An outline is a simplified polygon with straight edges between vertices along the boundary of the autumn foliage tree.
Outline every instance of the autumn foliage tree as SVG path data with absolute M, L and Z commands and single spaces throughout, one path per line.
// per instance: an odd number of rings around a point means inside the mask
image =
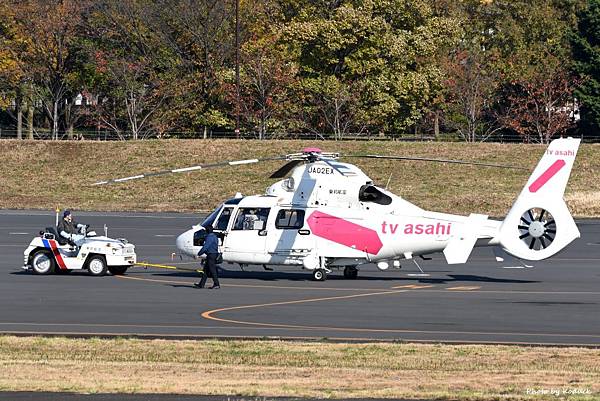
M 284 60 L 281 55 L 286 53 L 281 48 L 277 35 L 273 34 L 245 42 L 241 50 L 241 58 L 239 101 L 239 111 L 244 123 L 257 134 L 259 139 L 265 138 L 269 131 L 276 129 L 282 130 L 287 127 L 287 119 L 294 106 L 294 88 L 297 82 L 297 67 L 293 60 Z M 230 72 L 224 86 L 233 113 L 235 114 L 238 100 L 238 94 L 233 75 Z
M 88 130 L 110 133 L 116 138 L 166 137 L 185 130 L 202 139 L 212 130 L 231 131 L 239 114 L 243 131 L 260 138 L 275 134 L 306 133 L 339 139 L 351 135 L 412 136 L 422 125 L 432 126 L 436 139 L 447 136 L 468 141 L 488 140 L 518 132 L 526 140 L 544 141 L 565 131 L 564 110 L 570 107 L 572 83 L 562 72 L 571 69 L 584 78 L 575 95 L 583 103 L 582 114 L 587 123 L 595 119 L 598 94 L 596 69 L 598 0 L 261 0 L 240 2 L 240 86 L 236 87 L 235 2 L 217 0 L 7 0 L 0 2 L 0 129 L 15 129 L 20 139 L 25 119 L 30 138 L 50 134 L 54 138 L 76 138 Z
M 508 107 L 498 118 L 503 127 L 514 131 L 521 135 L 524 142 L 530 142 L 547 143 L 556 136 L 563 134 L 575 124 L 574 116 L 575 106 L 573 96 L 573 91 L 577 84 L 576 80 L 564 70 L 560 70 L 546 77 L 538 77 L 532 80 L 516 82 L 512 85 L 511 91 L 507 99 Z
M 65 115 L 72 116 L 72 108 L 76 98 L 82 91 L 80 75 L 84 70 L 79 63 L 83 60 L 78 56 L 78 41 L 81 36 L 81 23 L 83 15 L 92 3 L 85 0 L 9 0 L 10 7 L 14 13 L 14 28 L 19 39 L 12 42 L 12 52 L 18 54 L 20 67 L 26 77 L 32 81 L 31 88 L 43 105 L 43 109 L 51 123 L 52 138 L 58 139 L 61 117 L 66 123 L 64 128 L 72 135 L 74 123 L 72 118 L 64 119 Z

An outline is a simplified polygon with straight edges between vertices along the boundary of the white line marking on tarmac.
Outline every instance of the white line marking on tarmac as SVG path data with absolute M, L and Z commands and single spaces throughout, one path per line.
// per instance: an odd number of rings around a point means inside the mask
M 29 235 L 29 233 L 25 232 L 9 232 L 9 235 Z
M 169 237 L 167 238 L 175 237 L 175 235 L 164 235 L 158 234 L 154 236 L 157 237 Z
M 196 219 L 201 220 L 202 216 L 210 212 L 203 211 L 199 211 L 197 215 L 189 216 L 166 216 L 154 215 L 122 214 L 118 214 L 91 212 L 79 212 L 78 215 L 85 217 L 112 217 L 135 218 L 158 219 Z M 32 211 L 30 212 L 0 212 L 0 215 L 7 216 L 55 216 L 55 213 L 39 212 Z

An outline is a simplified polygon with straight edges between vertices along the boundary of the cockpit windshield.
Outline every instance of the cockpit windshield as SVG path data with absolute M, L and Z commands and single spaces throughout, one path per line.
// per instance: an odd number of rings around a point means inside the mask
M 211 212 L 201 224 L 205 229 L 208 225 L 213 225 L 214 222 L 216 218 L 224 206 L 221 204 L 220 206 L 216 208 L 213 212 Z
M 237 197 L 229 199 L 219 206 L 212 212 L 211 212 L 201 224 L 201 226 L 205 227 L 205 228 L 209 225 L 214 225 L 215 220 L 225 205 L 236 205 L 240 203 L 243 198 L 244 197 Z

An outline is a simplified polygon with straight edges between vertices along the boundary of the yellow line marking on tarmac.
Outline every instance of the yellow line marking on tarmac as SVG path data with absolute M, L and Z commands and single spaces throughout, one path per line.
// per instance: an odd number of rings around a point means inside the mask
M 245 305 L 215 309 L 203 312 L 201 316 L 206 319 L 219 322 L 250 326 L 254 328 L 267 327 L 280 330 L 300 330 L 311 331 L 322 330 L 346 332 L 424 334 L 438 335 L 443 334 L 470 335 L 484 335 L 488 336 L 495 335 L 518 336 L 593 338 L 600 338 L 600 334 L 535 333 L 512 332 L 488 332 L 466 331 L 444 331 L 424 330 L 357 328 L 301 325 L 253 322 L 216 317 L 215 314 L 230 311 L 275 306 L 288 305 L 365 297 L 380 295 L 388 295 L 411 292 L 410 289 L 399 289 L 392 291 L 381 291 L 350 295 L 304 299 L 260 304 Z M 189 282 L 160 280 L 119 276 L 115 276 L 119 278 L 162 283 L 190 284 Z M 478 292 L 507 293 L 533 293 L 526 291 L 474 291 Z M 296 289 L 325 289 L 320 287 L 286 287 Z M 424 290 L 419 292 L 427 292 L 431 291 L 448 293 L 448 290 Z M 532 292 L 537 293 L 555 294 L 557 292 Z M 261 288 L 266 287 L 273 288 L 270 286 L 247 286 Z M 522 344 L 538 344 L 529 342 L 518 342 Z M 577 292 L 562 292 L 569 294 L 580 294 Z M 191 327 L 205 327 L 203 326 L 187 326 Z M 160 327 L 170 327 L 168 326 L 156 326 Z M 484 341 L 476 341 L 479 343 Z
M 477 290 L 481 288 L 480 286 L 457 286 L 459 287 L 454 287 L 446 288 L 446 290 L 453 291 L 470 291 Z
M 364 297 L 379 295 L 388 295 L 406 292 L 409 290 L 398 290 L 383 292 L 358 294 L 345 296 L 341 296 L 318 298 L 312 298 L 290 301 L 285 301 L 269 303 L 237 306 L 222 308 L 206 311 L 201 314 L 203 318 L 219 322 L 230 323 L 241 325 L 267 327 L 275 329 L 292 330 L 304 330 L 311 331 L 322 330 L 348 332 L 400 333 L 412 334 L 446 334 L 469 335 L 489 335 L 532 336 L 600 338 L 600 335 L 588 334 L 539 333 L 505 332 L 451 331 L 412 330 L 408 329 L 384 329 L 316 326 L 272 323 L 268 323 L 245 321 L 221 318 L 213 316 L 218 313 L 238 310 L 305 303 L 318 302 Z
M 258 288 L 281 289 L 310 290 L 344 291 L 376 291 L 383 292 L 388 291 L 387 289 L 367 288 L 346 288 L 326 287 L 296 286 L 287 286 L 265 285 L 256 285 L 234 284 L 221 284 L 221 287 L 250 288 Z M 153 282 L 171 284 L 187 285 L 192 286 L 194 282 L 184 281 L 166 280 L 158 279 L 142 278 L 127 276 L 120 276 L 114 276 L 120 279 L 122 279 Z
M 387 291 L 386 289 L 368 288 L 346 288 L 324 287 L 298 286 L 253 285 L 235 284 L 222 284 L 221 287 L 250 288 L 264 288 L 306 290 L 350 291 L 378 291 L 383 292 Z M 600 295 L 600 291 L 539 291 L 517 290 L 471 290 L 469 291 L 474 293 L 505 294 L 539 294 L 554 295 Z M 188 285 L 192 286 L 194 282 L 143 278 L 127 276 L 113 276 L 120 279 L 172 284 Z M 417 292 L 427 293 L 431 292 L 440 293 L 463 292 L 458 290 L 452 291 L 448 291 L 448 289 L 426 289 L 424 288 Z M 415 289 L 409 287 L 401 286 L 397 286 L 390 289 L 400 289 L 404 288 L 408 290 Z

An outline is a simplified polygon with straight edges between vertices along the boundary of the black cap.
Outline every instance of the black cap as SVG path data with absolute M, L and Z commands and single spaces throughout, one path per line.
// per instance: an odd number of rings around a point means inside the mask
M 212 233 L 213 231 L 213 227 L 212 225 L 208 225 L 205 227 L 205 231 L 208 233 Z
M 69 210 L 65 210 L 63 213 L 63 218 L 66 218 L 67 216 L 71 215 L 71 211 Z

